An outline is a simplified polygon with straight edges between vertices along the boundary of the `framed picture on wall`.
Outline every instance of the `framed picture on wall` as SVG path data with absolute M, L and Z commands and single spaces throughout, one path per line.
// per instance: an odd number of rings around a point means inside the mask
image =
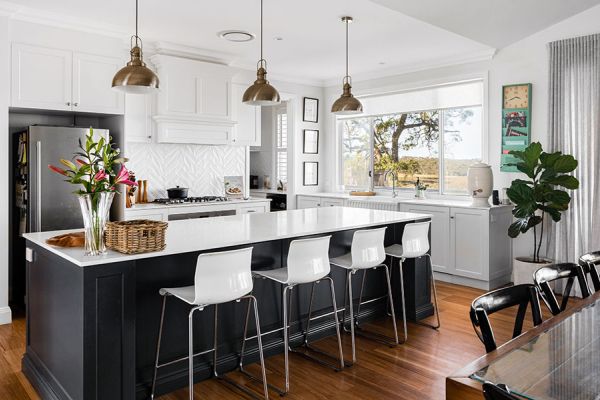
M 319 100 L 315 98 L 304 97 L 303 106 L 303 121 L 307 122 L 311 122 L 318 123 L 318 110 Z
M 318 186 L 318 162 L 303 162 L 303 186 Z
M 532 88 L 532 83 L 504 85 L 502 89 L 502 149 L 500 170 L 504 172 L 517 172 L 516 163 L 519 161 L 509 152 L 514 151 L 523 151 L 530 143 L 531 136 Z
M 318 154 L 319 136 L 319 130 L 313 130 L 305 129 L 303 137 L 303 154 Z

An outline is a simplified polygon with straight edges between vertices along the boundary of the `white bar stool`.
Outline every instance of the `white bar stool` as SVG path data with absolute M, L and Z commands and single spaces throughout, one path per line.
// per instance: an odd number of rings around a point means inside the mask
M 268 399 L 268 391 L 260 330 L 259 316 L 256 298 L 252 295 L 253 283 L 251 271 L 251 263 L 252 247 L 236 250 L 201 254 L 198 256 L 193 286 L 174 288 L 162 288 L 159 292 L 163 298 L 159 332 L 157 344 L 155 366 L 152 383 L 151 398 L 154 398 L 157 374 L 159 368 L 188 359 L 189 366 L 189 399 L 193 400 L 194 370 L 193 357 L 213 352 L 213 372 L 214 376 L 221 379 L 253 397 L 257 397 L 252 391 L 230 379 L 226 375 L 220 376 L 217 370 L 217 349 L 218 305 L 234 301 L 238 302 L 244 299 L 248 299 L 248 306 L 253 305 L 258 339 L 258 345 L 262 374 L 262 380 L 265 399 Z M 192 306 L 188 316 L 189 338 L 188 356 L 159 365 L 159 357 L 165 311 L 166 300 L 170 295 Z M 199 353 L 193 354 L 193 316 L 196 311 L 202 311 L 210 305 L 214 305 L 214 329 L 213 348 Z
M 356 363 L 355 339 L 355 324 L 358 329 L 358 321 L 354 315 L 353 306 L 352 277 L 358 270 L 363 270 L 363 279 L 366 274 L 367 270 L 372 269 L 384 268 L 385 272 L 388 289 L 388 299 L 392 312 L 391 316 L 393 321 L 394 333 L 394 337 L 393 341 L 389 338 L 375 333 L 360 331 L 356 332 L 366 337 L 380 341 L 392 346 L 399 344 L 393 301 L 389 269 L 385 262 L 386 256 L 384 246 L 384 239 L 386 227 L 376 229 L 355 231 L 351 246 L 351 252 L 340 257 L 331 259 L 332 264 L 347 270 L 347 281 L 342 322 L 345 330 L 346 298 L 349 298 L 350 328 L 352 347 L 352 363 Z
M 332 368 L 338 371 L 344 368 L 343 352 L 335 296 L 334 281 L 329 277 L 330 267 L 328 252 L 331 235 L 324 237 L 294 240 L 290 243 L 287 260 L 287 268 L 283 268 L 261 271 L 252 271 L 255 276 L 274 281 L 283 285 L 282 299 L 284 344 L 285 386 L 284 390 L 269 385 L 281 395 L 286 395 L 289 391 L 290 382 L 289 375 L 289 350 L 321 364 Z M 309 346 L 309 332 L 315 286 L 323 280 L 329 281 L 330 291 L 338 343 L 339 356 L 337 357 Z M 289 345 L 289 318 L 291 302 L 291 293 L 295 286 L 312 282 L 310 302 L 304 335 L 304 341 L 302 347 L 336 361 L 339 365 L 329 363 L 304 352 L 292 349 Z M 242 370 L 250 379 L 255 377 Z M 246 322 L 246 329 L 250 310 L 249 307 Z M 243 337 L 246 338 L 246 330 Z
M 384 252 L 391 257 L 390 269 L 393 273 L 393 259 L 395 258 L 399 260 L 400 283 L 402 302 L 403 314 L 403 318 L 405 337 L 405 342 L 407 338 L 404 289 L 403 278 L 403 261 L 409 258 L 414 258 L 427 257 L 429 261 L 430 276 L 433 290 L 435 310 L 437 321 L 437 325 L 432 325 L 420 322 L 416 323 L 436 329 L 440 328 L 440 322 L 437 295 L 430 254 L 429 255 L 430 245 L 428 235 L 430 225 L 430 221 L 425 222 L 413 223 L 405 225 L 402 237 L 402 245 L 396 244 L 386 247 Z

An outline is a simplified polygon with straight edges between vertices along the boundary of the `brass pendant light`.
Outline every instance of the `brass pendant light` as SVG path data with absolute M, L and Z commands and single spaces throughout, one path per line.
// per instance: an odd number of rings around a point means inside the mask
M 277 90 L 270 84 L 266 78 L 267 73 L 266 68 L 267 64 L 265 59 L 263 57 L 263 0 L 261 0 L 260 3 L 260 55 L 261 57 L 257 64 L 257 80 L 245 92 L 242 100 L 244 104 L 259 106 L 270 106 L 278 104 L 281 102 L 280 96 Z
M 143 60 L 142 41 L 138 34 L 138 0 L 136 0 L 136 22 L 135 35 L 131 37 L 131 52 L 130 50 L 131 59 L 124 68 L 120 69 L 115 75 L 112 82 L 112 87 L 117 90 L 127 93 L 138 94 L 145 94 L 159 88 L 159 80 L 156 74 L 146 66 Z
M 354 97 L 351 92 L 351 78 L 349 75 L 349 47 L 348 43 L 349 31 L 349 23 L 353 22 L 353 17 L 346 16 L 341 19 L 346 25 L 346 74 L 343 80 L 343 92 L 340 98 L 336 100 L 332 106 L 331 112 L 337 115 L 343 115 L 358 114 L 363 112 L 363 107 L 359 100 Z

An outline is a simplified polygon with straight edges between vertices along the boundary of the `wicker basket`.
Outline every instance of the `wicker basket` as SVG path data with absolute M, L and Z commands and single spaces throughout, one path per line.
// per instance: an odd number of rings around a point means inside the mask
M 116 251 L 127 254 L 133 254 L 150 252 L 163 250 L 166 247 L 165 242 L 165 234 L 168 223 L 159 221 L 145 220 L 133 220 L 129 221 L 108 222 L 106 227 L 105 236 L 106 246 Z

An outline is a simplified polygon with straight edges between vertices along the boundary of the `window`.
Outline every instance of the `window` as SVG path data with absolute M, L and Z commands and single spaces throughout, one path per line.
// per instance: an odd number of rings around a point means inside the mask
M 277 183 L 280 181 L 285 184 L 287 183 L 287 171 L 288 167 L 287 158 L 288 135 L 287 116 L 287 109 L 285 103 L 275 110 L 276 134 L 275 156 L 276 164 L 276 171 Z
M 366 116 L 337 118 L 341 144 L 339 183 L 348 189 L 360 188 L 391 189 L 394 178 L 397 188 L 413 189 L 417 180 L 426 185 L 432 191 L 451 194 L 467 194 L 467 170 L 470 165 L 481 160 L 483 139 L 482 93 L 483 85 L 480 81 L 405 93 L 367 98 L 363 102 L 364 106 L 372 115 Z M 430 106 L 419 111 L 409 111 L 423 106 Z

